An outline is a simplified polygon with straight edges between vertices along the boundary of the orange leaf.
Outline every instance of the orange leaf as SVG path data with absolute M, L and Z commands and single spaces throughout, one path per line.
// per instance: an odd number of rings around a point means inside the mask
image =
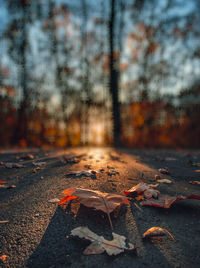
M 5 262 L 8 256 L 5 254 L 4 254 L 0 256 L 0 260 L 3 262 Z
M 142 195 L 140 195 L 136 197 L 135 200 L 139 201 L 144 199 L 144 196 Z
M 60 205 L 64 203 L 66 203 L 70 201 L 71 200 L 78 199 L 78 197 L 74 196 L 66 196 L 62 198 L 59 204 Z
M 172 239 L 173 241 L 174 239 L 174 238 L 167 230 L 160 227 L 152 227 L 146 231 L 143 235 L 143 239 L 145 238 L 149 238 L 157 236 L 162 236 L 168 234 Z
M 115 208 L 120 206 L 124 204 L 128 204 L 129 203 L 128 199 L 124 196 L 117 194 L 103 193 L 99 191 L 89 190 L 91 189 L 75 188 L 73 187 L 66 190 L 62 192 L 68 195 L 60 201 L 60 204 L 62 204 L 69 201 L 73 199 L 79 199 L 80 203 L 88 207 L 92 207 L 98 210 L 100 210 L 106 213 L 107 213 L 111 227 L 112 229 L 112 223 L 110 218 L 110 214 Z

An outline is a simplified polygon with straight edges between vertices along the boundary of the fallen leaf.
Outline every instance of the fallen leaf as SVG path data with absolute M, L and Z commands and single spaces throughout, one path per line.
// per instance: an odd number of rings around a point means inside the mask
M 126 243 L 126 237 L 118 235 L 119 234 L 113 233 L 112 232 L 113 238 L 113 240 L 107 240 L 102 236 L 97 235 L 86 227 L 77 227 L 71 231 L 71 235 L 73 236 L 77 236 L 81 238 L 84 238 L 92 242 L 84 251 L 83 253 L 87 255 L 96 254 L 100 254 L 106 251 L 107 254 L 111 256 L 112 255 L 117 255 L 126 250 L 135 252 L 136 250 L 133 244 L 129 243 L 127 248 Z
M 84 177 L 82 176 L 86 177 L 90 177 L 94 178 L 95 176 L 98 172 L 93 170 L 88 170 L 90 171 L 86 170 L 88 171 L 78 171 L 70 172 L 65 175 L 70 176 L 72 176 L 70 175 L 77 177 Z
M 158 171 L 162 174 L 170 175 L 171 173 L 168 168 L 160 168 Z
M 50 200 L 47 202 L 53 203 L 57 203 L 61 201 L 59 200 L 61 199 L 55 198 Z
M 32 154 L 26 154 L 21 156 L 18 158 L 26 160 L 30 160 L 34 159 L 34 155 Z
M 12 188 L 16 188 L 16 186 L 15 185 L 1 184 L 0 183 L 0 188 L 11 189 Z
M 130 189 L 126 191 L 124 191 L 125 195 L 133 194 L 137 196 L 138 195 L 144 195 L 144 197 L 148 199 L 153 198 L 151 197 L 157 198 L 160 193 L 158 190 L 155 190 L 156 186 L 157 188 L 159 184 L 157 184 L 153 185 L 142 182 L 138 184 Z
M 143 239 L 149 238 L 157 236 L 163 236 L 167 234 L 172 238 L 173 241 L 174 239 L 174 238 L 171 234 L 171 233 L 167 231 L 167 230 L 160 227 L 152 227 L 146 231 L 143 235 Z
M 79 163 L 80 161 L 80 159 L 76 157 L 63 157 L 62 163 L 63 162 L 71 164 Z
M 16 185 L 12 184 L 11 185 L 7 185 L 7 189 L 17 188 L 16 187 Z
M 23 168 L 24 166 L 24 165 L 16 163 L 3 163 L 3 165 L 7 168 Z
M 81 204 L 86 205 L 84 206 L 95 208 L 96 210 L 100 210 L 106 213 L 107 213 L 111 227 L 112 229 L 112 224 L 110 216 L 110 214 L 113 210 L 119 206 L 129 203 L 128 199 L 124 196 L 117 194 L 103 193 L 99 191 L 96 191 L 88 189 L 78 188 L 73 187 L 65 190 L 61 193 L 63 193 L 67 195 L 63 198 L 62 198 L 59 204 L 61 205 L 62 204 L 78 198 Z
M 151 206 L 165 208 L 170 208 L 172 204 L 178 201 L 188 199 L 195 199 L 200 200 L 200 196 L 192 194 L 193 195 L 185 196 L 175 196 L 164 195 L 160 195 L 158 199 L 152 199 L 144 201 L 141 202 L 140 205 L 145 206 Z
M 3 262 L 5 262 L 8 256 L 5 254 L 4 254 L 0 256 L 0 260 Z
M 160 183 L 165 183 L 169 184 L 173 182 L 172 181 L 168 179 L 160 179 L 156 181 Z
M 86 167 L 84 168 L 91 169 L 91 165 L 89 164 L 87 164 L 83 166 Z
M 200 185 L 200 181 L 189 181 L 190 184 L 194 184 L 195 186 L 195 184 Z

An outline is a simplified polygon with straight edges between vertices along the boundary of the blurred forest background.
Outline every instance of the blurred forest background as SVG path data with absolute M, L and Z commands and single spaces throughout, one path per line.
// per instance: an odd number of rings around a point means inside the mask
M 172 147 L 179 148 L 188 147 L 193 148 L 200 147 L 200 0 L 72 0 L 0 0 L 0 134 L 0 146 L 54 146 L 58 147 L 88 145 L 121 145 L 131 147 Z

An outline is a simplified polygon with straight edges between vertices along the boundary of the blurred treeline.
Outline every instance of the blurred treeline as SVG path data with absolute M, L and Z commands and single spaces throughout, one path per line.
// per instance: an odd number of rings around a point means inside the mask
M 23 146 L 54 146 L 101 145 L 121 145 L 137 147 L 200 147 L 200 1 L 196 0 L 185 1 L 180 0 L 80 0 L 1 0 L 0 54 L 0 146 L 18 145 Z

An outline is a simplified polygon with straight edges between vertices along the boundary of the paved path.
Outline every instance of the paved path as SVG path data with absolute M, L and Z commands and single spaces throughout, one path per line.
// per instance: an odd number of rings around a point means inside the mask
M 9 169 L 0 164 L 0 179 L 16 186 L 16 188 L 6 189 L 0 188 L 0 221 L 8 220 L 8 223 L 0 223 L 0 256 L 5 253 L 8 257 L 5 263 L 0 262 L 0 267 L 97 267 L 124 267 L 186 267 L 200 267 L 199 241 L 200 235 L 200 200 L 187 200 L 176 203 L 169 210 L 150 207 L 144 207 L 138 208 L 133 201 L 128 206 L 121 209 L 117 217 L 111 214 L 115 233 L 126 236 L 137 248 L 138 254 L 123 253 L 114 257 L 110 257 L 105 254 L 86 256 L 81 253 L 89 242 L 68 237 L 72 229 L 79 226 L 88 226 L 91 230 L 108 239 L 112 238 L 110 227 L 107 217 L 102 213 L 80 206 L 78 202 L 73 203 L 70 210 L 65 211 L 55 203 L 50 203 L 49 200 L 62 197 L 61 191 L 72 186 L 76 186 L 113 193 L 123 193 L 123 189 L 128 189 L 139 182 L 143 181 L 149 183 L 155 182 L 154 176 L 158 173 L 158 168 L 167 167 L 171 170 L 171 176 L 163 175 L 161 176 L 172 180 L 173 184 L 160 184 L 159 189 L 162 193 L 187 195 L 192 193 L 200 195 L 200 186 L 188 184 L 190 180 L 199 180 L 199 173 L 195 171 L 199 169 L 200 152 L 168 151 L 138 150 L 122 150 L 118 151 L 108 148 L 75 148 L 77 149 L 47 151 L 41 150 L 29 150 L 35 156 L 35 160 L 22 160 L 18 159 L 25 153 L 14 150 L 10 151 L 1 151 L 0 161 L 22 163 L 26 167 L 18 169 L 14 168 Z M 167 237 L 162 237 L 150 242 L 142 242 L 142 234 L 151 226 L 158 226 L 168 229 L 175 238 L 175 242 Z M 70 171 L 87 170 L 90 164 L 92 170 L 104 169 L 104 173 L 98 173 L 96 178 L 85 177 L 79 178 L 65 175 Z M 80 157 L 80 162 L 76 164 L 67 164 L 60 161 L 63 155 Z M 45 165 L 34 173 L 33 161 L 46 161 Z M 119 172 L 119 174 L 111 176 L 106 173 L 113 169 Z

